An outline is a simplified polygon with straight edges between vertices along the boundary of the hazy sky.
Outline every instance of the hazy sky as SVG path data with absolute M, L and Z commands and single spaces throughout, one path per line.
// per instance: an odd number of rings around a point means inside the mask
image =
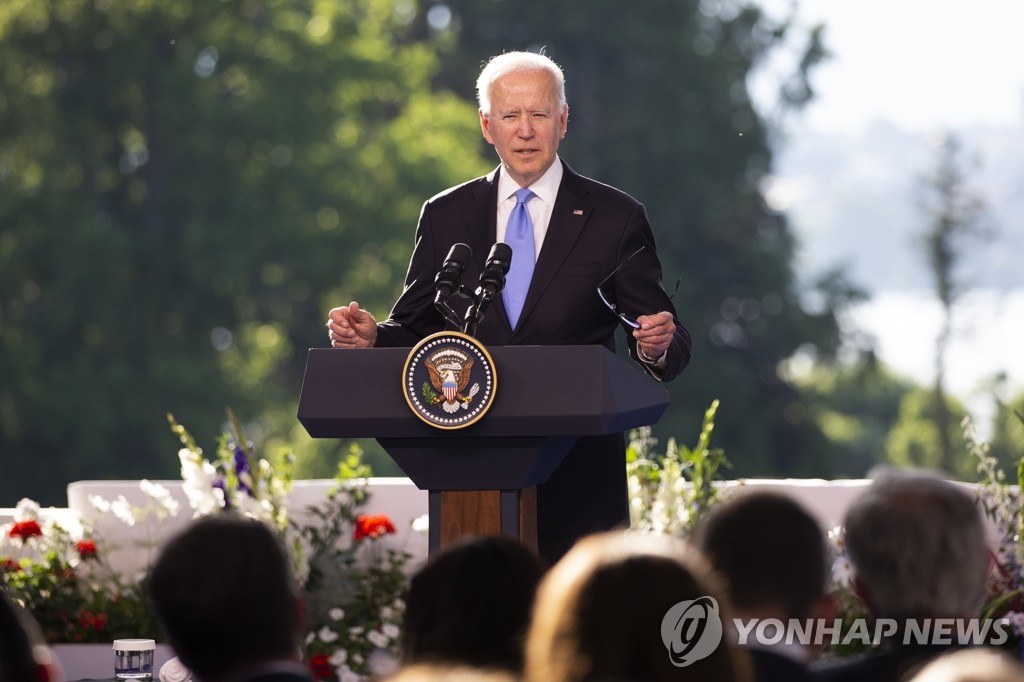
M 789 145 L 801 144 L 801 131 L 844 133 L 854 138 L 875 118 L 887 119 L 909 134 L 927 134 L 943 130 L 988 128 L 1011 136 L 1024 129 L 1024 51 L 1019 46 L 1024 17 L 1024 3 L 1020 0 L 799 0 L 797 17 L 803 26 L 826 23 L 825 43 L 834 55 L 816 68 L 812 82 L 817 95 L 804 111 L 788 118 Z M 999 370 L 1009 372 L 1010 394 L 1024 389 L 1024 355 L 1019 353 L 1019 335 L 1024 322 L 1024 289 L 1005 292 L 981 292 L 965 301 L 955 318 L 959 324 L 949 356 L 949 388 L 969 403 L 977 417 L 992 410 L 980 387 Z M 854 312 L 855 325 L 875 337 L 883 360 L 897 371 L 925 384 L 934 379 L 934 342 L 940 323 L 940 311 L 931 291 L 883 293 Z M 750 83 L 757 102 L 776 87 L 772 71 L 791 72 L 793 62 L 781 57 Z M 894 161 L 874 149 L 861 151 L 873 162 L 890 168 Z M 761 4 L 772 11 L 789 7 L 789 0 L 763 0 Z M 802 211 L 798 195 L 787 210 L 798 219 Z M 785 152 L 776 157 L 785 166 Z M 798 232 L 801 220 L 792 221 Z M 813 233 L 800 235 L 811 241 Z
M 883 117 L 909 130 L 928 131 L 977 125 L 1011 128 L 1024 124 L 1024 52 L 1019 48 L 1021 27 L 1024 23 L 1024 3 L 1017 0 L 802 0 L 798 6 L 799 21 L 807 26 L 822 21 L 826 26 L 825 41 L 835 56 L 818 67 L 812 81 L 818 92 L 802 118 L 802 124 L 822 131 L 855 131 L 874 117 Z M 764 5 L 773 9 L 790 4 L 781 0 L 765 0 Z

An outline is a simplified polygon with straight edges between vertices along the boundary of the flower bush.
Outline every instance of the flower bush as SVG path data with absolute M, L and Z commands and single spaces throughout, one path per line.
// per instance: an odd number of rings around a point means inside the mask
M 688 536 L 701 516 L 718 500 L 719 492 L 713 483 L 719 469 L 729 465 L 722 450 L 709 447 L 719 402 L 716 398 L 705 413 L 700 434 L 694 448 L 679 447 L 674 439 L 669 439 L 664 455 L 657 455 L 652 449 L 656 442 L 651 436 L 651 429 L 646 427 L 632 431 L 627 451 L 627 477 L 630 505 L 631 528 L 640 532 Z
M 108 642 L 121 637 L 153 637 L 157 629 L 145 605 L 140 585 L 124 580 L 110 569 L 89 528 L 74 519 L 62 521 L 49 515 L 32 500 L 24 499 L 17 504 L 14 521 L 0 528 L 0 587 L 34 614 L 48 640 L 85 643 Z
M 388 516 L 362 513 L 369 496 L 365 483 L 371 472 L 354 448 L 340 464 L 336 484 L 321 503 L 303 510 L 289 510 L 287 499 L 292 486 L 290 456 L 276 467 L 265 459 L 258 459 L 253 444 L 245 440 L 240 424 L 229 409 L 230 432 L 218 438 L 215 457 L 208 461 L 189 432 L 168 415 L 171 430 L 178 436 L 183 490 L 193 516 L 228 513 L 244 514 L 269 525 L 283 540 L 307 599 L 310 631 L 305 639 L 305 659 L 316 680 L 361 681 L 397 657 L 399 626 L 404 608 L 408 554 L 388 546 L 388 538 L 397 532 Z M 60 521 L 49 517 L 30 499 L 18 504 L 14 521 L 0 529 L 0 585 L 35 615 L 50 642 L 103 642 L 123 637 L 161 638 L 144 595 L 144 576 L 125 577 L 114 573 L 104 561 L 106 544 L 83 518 Z M 93 496 L 88 500 L 98 513 L 112 513 L 128 526 L 146 526 L 144 543 L 151 561 L 160 545 L 159 522 L 180 513 L 180 506 L 165 487 L 143 480 L 139 485 L 147 500 L 143 506 L 131 505 L 123 496 L 111 501 Z
M 982 477 L 978 492 L 979 503 L 998 532 L 998 542 L 989 555 L 990 567 L 986 589 L 986 598 L 981 617 L 988 619 L 1005 619 L 1009 624 L 1010 639 L 1004 647 L 1016 654 L 1024 656 L 1024 534 L 1024 500 L 1021 495 L 1024 484 L 1024 456 L 1018 462 L 1014 484 L 1008 483 L 1006 474 L 989 454 L 989 445 L 978 438 L 970 419 L 965 419 L 963 423 L 966 444 L 970 452 L 978 461 L 978 470 Z M 1024 415 L 1014 413 L 1023 425 Z

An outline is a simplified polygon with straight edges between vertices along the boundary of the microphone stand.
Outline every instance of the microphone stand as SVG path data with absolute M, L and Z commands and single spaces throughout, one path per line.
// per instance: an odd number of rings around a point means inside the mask
M 467 311 L 465 318 L 464 333 L 471 336 L 475 337 L 477 326 L 484 316 L 486 311 L 497 292 L 493 289 L 489 287 L 478 287 L 476 292 L 469 297 L 475 302 Z

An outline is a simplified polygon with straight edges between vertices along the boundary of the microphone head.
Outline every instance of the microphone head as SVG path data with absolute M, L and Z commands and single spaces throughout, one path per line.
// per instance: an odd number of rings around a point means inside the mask
M 507 274 L 513 254 L 511 247 L 504 243 L 498 242 L 493 245 L 488 256 L 487 263 L 487 267 L 494 267 L 499 268 L 503 275 Z
M 451 264 L 457 266 L 460 272 L 465 270 L 466 266 L 472 258 L 472 251 L 470 247 L 463 243 L 455 243 L 452 246 L 445 261 L 445 266 Z

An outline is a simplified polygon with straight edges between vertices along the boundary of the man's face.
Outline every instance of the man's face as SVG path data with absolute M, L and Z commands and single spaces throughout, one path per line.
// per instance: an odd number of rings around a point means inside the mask
M 527 187 L 542 176 L 555 160 L 559 142 L 566 133 L 568 106 L 559 107 L 556 87 L 551 76 L 545 70 L 520 73 L 513 73 L 503 76 L 493 83 L 490 93 L 490 110 L 479 112 L 484 138 L 495 147 L 505 169 L 520 186 Z

